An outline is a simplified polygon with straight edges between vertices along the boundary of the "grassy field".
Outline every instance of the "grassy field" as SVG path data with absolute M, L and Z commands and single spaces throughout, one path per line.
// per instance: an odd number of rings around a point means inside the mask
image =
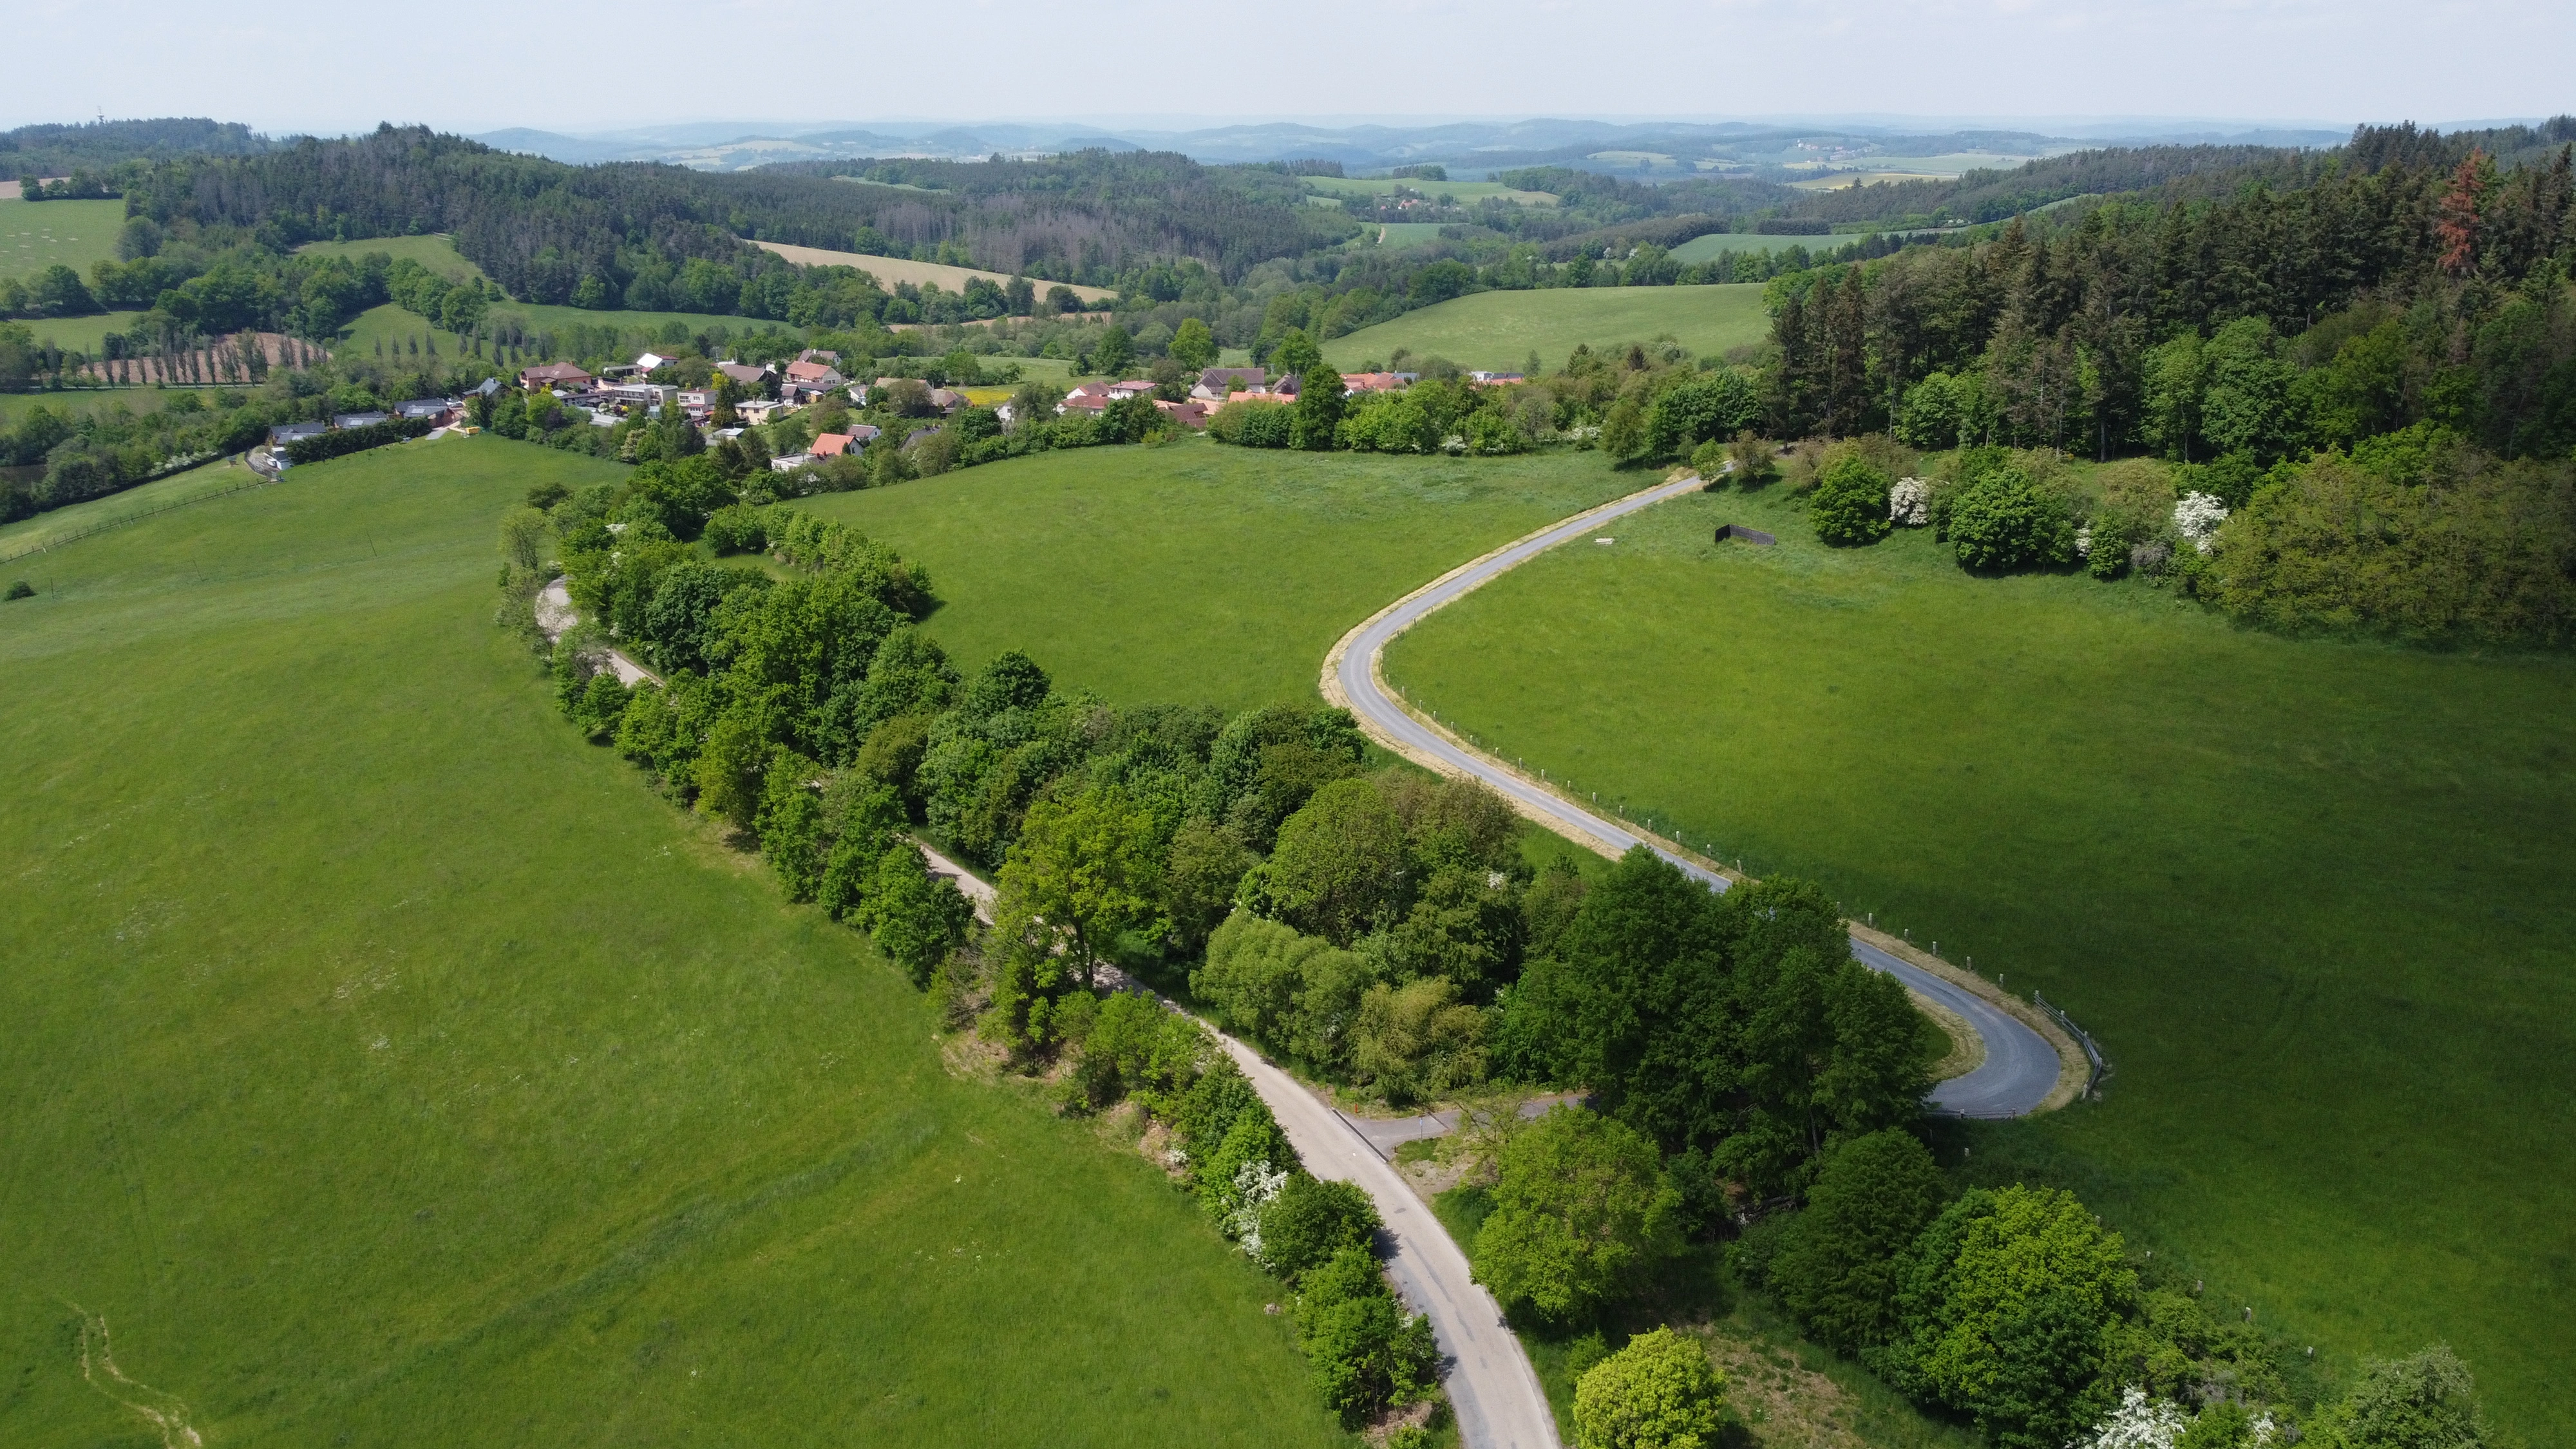
M 115 245 L 126 215 L 123 200 L 52 201 L 32 202 L 11 198 L 0 201 L 0 276 L 25 278 L 54 264 L 70 265 L 87 280 L 92 263 L 116 258 Z
M 1393 249 L 1422 244 L 1439 239 L 1442 226 L 1438 223 L 1420 222 L 1376 224 L 1352 239 L 1347 245 L 1356 248 L 1376 246 Z
M 1386 195 L 1403 186 L 1433 199 L 1446 195 L 1466 205 L 1488 198 L 1499 198 L 1526 206 L 1555 207 L 1559 199 L 1552 193 L 1516 189 L 1495 181 L 1431 181 L 1414 178 L 1346 178 L 1317 176 L 1304 178 L 1311 194 L 1334 197 Z
M 2540 1444 L 2576 1437 L 2576 1402 L 2562 1373 L 2576 1345 L 2563 1305 L 2576 1286 L 2575 981 L 2567 970 L 2576 862 L 2576 661 L 2290 640 L 2235 629 L 2157 590 L 2072 577 L 1968 578 L 1919 530 L 1865 551 L 1823 550 L 1790 500 L 1704 494 L 1620 523 L 1614 546 L 1558 549 L 1432 618 L 1389 651 L 1389 676 L 1496 747 L 1771 871 L 1821 878 L 1847 906 L 2063 1005 L 2103 1040 L 2116 1069 L 2105 1103 L 1976 1132 L 1974 1162 L 1983 1174 L 2048 1176 L 2078 1188 L 2120 1228 L 2206 1275 L 2213 1293 L 2343 1365 L 2447 1339 L 2472 1362 L 2500 1422 Z M 1778 532 L 1777 550 L 1709 543 L 1727 520 Z
M 1400 345 L 1419 357 L 1442 356 L 1467 369 L 1519 369 L 1535 350 L 1548 368 L 1559 368 L 1577 343 L 1602 348 L 1671 333 L 1696 354 L 1711 355 L 1764 338 L 1769 327 L 1758 284 L 1731 284 L 1715 286 L 1559 289 L 1478 293 L 1419 310 L 1324 343 L 1327 359 L 1347 369 L 1364 360 L 1384 360 Z
M 1702 235 L 1671 249 L 1673 258 L 1686 264 L 1708 260 L 1716 256 L 1748 251 L 1756 252 L 1784 250 L 1791 245 L 1806 245 L 1812 252 L 1819 244 L 1832 245 L 1840 244 L 1827 237 L 1820 236 L 1808 237 L 1765 235 L 1742 233 L 1712 233 Z
M 574 324 L 594 326 L 609 324 L 628 329 L 661 329 L 676 322 L 692 334 L 720 326 L 737 338 L 774 324 L 740 316 L 636 311 L 591 311 L 578 308 L 507 302 L 494 305 L 487 314 L 487 327 L 514 318 L 530 333 L 555 332 Z M 336 354 L 373 360 L 375 343 L 390 345 L 417 337 L 425 346 L 432 330 L 426 320 L 392 303 L 363 311 L 332 347 Z M 441 357 L 454 357 L 457 337 L 444 331 L 436 333 Z
M 170 506 L 206 498 L 258 481 L 238 457 L 213 462 L 113 494 L 0 525 L 0 557 L 19 555 L 70 538 L 94 526 L 137 519 Z M 52 568 L 51 562 L 28 556 L 9 566 L 12 578 Z
M 126 332 L 145 314 L 140 311 L 117 311 L 73 317 L 34 319 L 24 322 L 37 342 L 95 355 L 102 351 L 103 340 L 108 334 Z
M 384 253 L 397 260 L 408 259 L 452 280 L 481 280 L 484 275 L 478 266 L 461 255 L 445 233 L 336 242 L 310 242 L 296 249 L 299 253 L 356 259 L 370 253 Z
M 927 626 L 970 669 L 1007 648 L 1023 648 L 1062 681 L 1126 702 L 1213 703 L 1230 710 L 1276 701 L 1313 699 L 1324 653 L 1353 623 L 1453 565 L 1552 520 L 1629 490 L 1593 453 L 1498 459 L 1410 459 L 1242 450 L 1195 438 L 1158 448 L 1133 447 L 1035 455 L 884 489 L 815 498 L 800 506 L 853 523 L 926 564 L 943 604 Z
M 190 389 L 117 388 L 109 389 L 77 389 L 49 392 L 0 394 L 0 425 L 14 426 L 28 411 L 41 407 L 72 415 L 86 415 L 122 407 L 136 414 L 157 411 Z M 212 406 L 217 395 L 214 389 L 196 389 L 198 396 Z
M 0 605 L 0 747 L 18 767 L 0 826 L 0 1018 L 9 1022 L 0 1131 L 0 1443 L 140 1447 L 160 1437 L 119 1399 L 177 1406 L 207 1442 L 321 1446 L 460 1444 L 1348 1444 L 1316 1404 L 1271 1285 L 1146 1160 L 1012 1089 L 951 1074 L 922 1000 L 853 933 L 783 901 L 763 871 L 651 796 L 632 770 L 563 725 L 523 650 L 491 626 L 494 518 L 533 482 L 610 476 L 609 466 L 485 438 L 368 453 L 62 551 L 36 599 Z M 82 1382 L 83 1326 L 104 1323 L 128 1389 Z

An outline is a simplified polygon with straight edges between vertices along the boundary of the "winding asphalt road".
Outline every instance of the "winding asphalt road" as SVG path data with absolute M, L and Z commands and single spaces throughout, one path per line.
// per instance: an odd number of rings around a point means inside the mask
M 1422 1199 L 1355 1125 L 1251 1046 L 1209 1027 L 1221 1046 L 1237 1063 L 1284 1130 L 1306 1169 L 1318 1178 L 1353 1182 L 1368 1194 L 1385 1227 L 1387 1271 L 1407 1304 L 1429 1318 L 1446 1365 L 1443 1383 L 1464 1444 L 1475 1449 L 1561 1449 L 1552 1412 L 1528 1358 L 1491 1295 L 1474 1281 L 1467 1257 Z M 995 889 L 924 843 L 923 851 L 933 872 L 951 880 L 973 904 L 980 919 L 991 923 Z M 1145 990 L 1105 967 L 1103 980 L 1119 989 Z
M 1727 879 L 1527 780 L 1500 762 L 1463 746 L 1425 724 L 1389 696 L 1379 671 L 1385 646 L 1421 619 L 1503 573 L 1565 542 L 1598 536 L 1614 520 L 1705 487 L 1694 475 L 1648 489 L 1576 516 L 1463 566 L 1370 619 L 1345 638 L 1329 665 L 1329 678 L 1371 734 L 1415 757 L 1427 757 L 1447 772 L 1475 777 L 1500 792 L 1527 813 L 1615 856 L 1642 842 L 1712 890 L 1725 891 Z M 1983 1040 L 1986 1058 L 1975 1070 L 1939 1084 L 1928 1098 L 1934 1109 L 1966 1117 L 2007 1118 L 2035 1111 L 2058 1086 L 2061 1056 L 2041 1034 L 1986 998 L 1855 937 L 1851 951 L 1864 965 L 1896 976 L 1905 986 L 1964 1018 Z

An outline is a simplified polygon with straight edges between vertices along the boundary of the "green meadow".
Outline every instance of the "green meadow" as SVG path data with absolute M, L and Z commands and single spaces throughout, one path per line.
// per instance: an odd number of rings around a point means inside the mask
M 1515 189 L 1500 182 L 1464 180 L 1438 181 L 1395 177 L 1353 178 L 1317 176 L 1303 178 L 1312 194 L 1338 198 L 1389 194 L 1403 186 L 1435 199 L 1445 195 L 1470 206 L 1481 199 L 1498 198 L 1523 205 L 1553 207 L 1559 202 L 1553 193 Z
M 2103 1102 L 1967 1135 L 1978 1176 L 2048 1178 L 2074 1187 L 2136 1241 L 2182 1260 L 2219 1297 L 2341 1366 L 2448 1340 L 2472 1363 L 2498 1422 L 2540 1444 L 2576 1433 L 2563 1371 L 2576 1346 L 2563 1306 L 2575 1284 L 2576 979 L 2568 972 L 2576 862 L 2576 664 L 2562 655 L 2435 651 L 2244 632 L 2151 586 L 2068 577 L 1970 578 L 1921 530 L 1860 551 L 1821 548 L 1791 498 L 1700 494 L 1603 529 L 1610 543 L 1557 549 L 1434 616 L 1389 649 L 1388 676 L 1492 747 L 1750 866 L 1820 878 L 1847 905 L 2021 991 L 2042 990 L 2102 1039 L 2115 1068 Z M 1711 542 L 1724 521 L 1777 532 L 1777 549 Z
M 98 526 L 137 520 L 175 505 L 203 500 L 258 481 L 237 455 L 206 464 L 109 495 L 41 513 L 0 526 L 0 558 L 24 556 L 9 572 L 9 577 L 42 577 L 52 573 L 54 560 L 31 555 Z
M 30 319 L 23 323 L 38 343 L 95 355 L 103 352 L 103 340 L 108 334 L 128 332 L 145 314 L 141 311 L 129 310 L 69 317 Z M 39 203 L 49 206 L 64 203 Z
M 371 253 L 383 253 L 396 260 L 411 260 L 434 272 L 454 280 L 482 280 L 483 274 L 478 265 L 461 255 L 448 235 L 442 233 L 336 242 L 310 242 L 295 249 L 302 254 L 356 259 Z
M 114 388 L 110 389 L 73 389 L 49 392 L 0 394 L 0 425 L 13 426 L 29 412 L 39 407 L 74 416 L 91 415 L 123 408 L 137 415 L 159 410 L 184 393 L 194 391 L 209 407 L 214 405 L 218 391 L 211 389 Z
M 1739 252 L 1785 251 L 1790 245 L 1804 245 L 1812 251 L 1820 245 L 1831 246 L 1841 244 L 1828 237 L 1818 236 L 1808 237 L 1765 235 L 1746 233 L 1710 233 L 1699 236 L 1671 249 L 1672 258 L 1688 265 Z
M 1195 437 L 1157 448 L 1127 447 L 1032 455 L 887 488 L 812 498 L 799 506 L 852 523 L 926 565 L 942 604 L 925 625 L 969 669 L 1008 648 L 1022 648 L 1061 681 L 1122 702 L 1212 703 L 1230 711 L 1276 701 L 1313 699 L 1325 652 L 1352 624 L 1465 559 L 1630 489 L 1591 452 L 1490 459 L 1429 459 L 1242 450 Z
M 0 276 L 25 278 L 55 264 L 69 265 L 86 280 L 93 263 L 116 258 L 116 242 L 125 220 L 125 203 L 121 200 L 44 201 L 33 202 L 13 197 L 0 200 Z
M 1757 283 L 1713 286 L 1555 289 L 1481 292 L 1420 309 L 1322 344 L 1327 360 L 1347 370 L 1366 360 L 1384 361 L 1400 346 L 1418 358 L 1439 356 L 1468 369 L 1518 370 L 1534 350 L 1548 368 L 1559 368 L 1578 343 L 1598 349 L 1670 334 L 1695 353 L 1709 356 L 1764 339 L 1770 326 Z
M 1271 1286 L 1144 1157 L 1018 1090 L 952 1072 L 927 1004 L 854 933 L 785 902 L 764 873 L 563 723 L 524 648 L 492 626 L 495 518 L 533 483 L 612 477 L 610 466 L 492 439 L 454 439 L 362 454 L 62 550 L 38 599 L 0 604 L 0 744 L 16 773 L 0 826 L 0 1017 L 10 1024 L 0 1063 L 0 1442 L 31 1446 L 149 1445 L 163 1438 L 129 1403 L 179 1418 L 206 1442 L 293 1445 L 1348 1444 L 1317 1404 Z

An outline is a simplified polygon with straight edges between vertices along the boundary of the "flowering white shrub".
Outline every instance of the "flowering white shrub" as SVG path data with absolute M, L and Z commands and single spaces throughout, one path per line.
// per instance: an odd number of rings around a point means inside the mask
M 2184 495 L 2175 505 L 2173 519 L 2175 530 L 2192 541 L 2199 552 L 2206 554 L 2211 550 L 2211 537 L 2228 516 L 2228 509 L 2216 495 L 2196 492 Z
M 2078 558 L 2089 559 L 2091 552 L 2093 531 L 2089 524 L 2078 529 L 2075 535 L 2074 544 L 2075 551 Z
M 1261 1210 L 1280 1194 L 1290 1175 L 1285 1170 L 1275 1171 L 1267 1159 L 1256 1159 L 1242 1164 L 1237 1170 L 1233 1184 L 1236 1206 L 1227 1216 L 1223 1229 L 1238 1241 L 1247 1255 L 1258 1258 L 1261 1252 L 1260 1221 Z
M 1927 480 L 1917 477 L 1905 477 L 1891 485 L 1889 499 L 1891 521 L 1898 526 L 1919 527 L 1929 523 L 1932 486 Z
M 2125 1391 L 2121 1405 L 2097 1426 L 2091 1438 L 2077 1442 L 2086 1449 L 2171 1449 L 2189 1424 L 2179 1408 L 2168 1400 L 2150 1400 L 2143 1388 L 2131 1387 Z

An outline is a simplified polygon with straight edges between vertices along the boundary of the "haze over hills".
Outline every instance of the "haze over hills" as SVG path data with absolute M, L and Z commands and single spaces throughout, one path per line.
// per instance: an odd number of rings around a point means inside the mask
M 1552 118 L 1331 124 L 1288 121 L 1224 123 L 1185 128 L 1142 120 L 1133 125 L 1078 122 L 703 122 L 570 134 L 519 127 L 480 133 L 476 141 L 566 162 L 661 161 L 708 170 L 742 170 L 783 161 L 878 157 L 978 160 L 999 154 L 1013 158 L 1083 149 L 1174 151 L 1211 164 L 1325 159 L 1355 171 L 1425 163 L 1485 168 L 1552 164 L 1640 177 L 1840 159 L 1990 155 L 1999 160 L 2029 159 L 2102 144 L 2215 144 L 2312 147 L 2339 145 L 2349 128 L 2326 125 L 2162 118 L 2087 120 L 2053 118 L 2043 125 L 1988 118 L 1824 117 L 1716 121 L 1618 121 Z

